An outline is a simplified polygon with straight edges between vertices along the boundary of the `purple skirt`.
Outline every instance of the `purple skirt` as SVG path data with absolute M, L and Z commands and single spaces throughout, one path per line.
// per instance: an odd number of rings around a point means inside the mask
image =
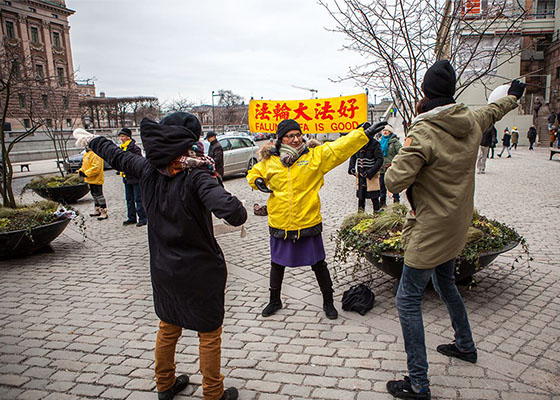
M 314 236 L 301 238 L 297 240 L 284 240 L 270 236 L 270 245 L 271 261 L 280 265 L 288 267 L 309 266 L 313 265 L 318 262 L 325 259 L 325 252 L 322 239 L 322 235 L 320 234 Z

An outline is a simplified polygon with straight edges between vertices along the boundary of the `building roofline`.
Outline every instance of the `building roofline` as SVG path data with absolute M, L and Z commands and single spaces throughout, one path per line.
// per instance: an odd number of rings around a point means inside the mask
M 53 1 L 45 0 L 23 0 L 24 3 L 32 4 L 32 5 L 63 13 L 67 16 L 69 16 L 75 13 L 75 11 L 68 8 L 67 7 Z

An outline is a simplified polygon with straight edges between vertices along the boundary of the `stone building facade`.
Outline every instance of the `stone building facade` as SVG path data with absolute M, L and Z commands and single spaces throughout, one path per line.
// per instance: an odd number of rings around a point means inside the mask
M 25 0 L 3 0 L 0 4 L 0 18 L 2 41 L 0 48 L 0 55 L 4 60 L 2 67 L 4 74 L 8 65 L 12 64 L 11 59 L 16 53 L 23 61 L 20 72 L 24 77 L 18 85 L 18 93 L 10 98 L 8 117 L 6 119 L 12 131 L 18 131 L 31 127 L 38 118 L 44 125 L 53 124 L 70 129 L 81 122 L 77 86 L 74 80 L 74 72 L 68 18 L 75 12 L 67 8 L 64 0 Z

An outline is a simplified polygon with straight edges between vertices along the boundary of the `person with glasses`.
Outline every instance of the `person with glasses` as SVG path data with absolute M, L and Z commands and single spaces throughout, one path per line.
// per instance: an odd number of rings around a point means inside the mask
M 319 189 L 323 186 L 325 174 L 348 159 L 366 144 L 385 126 L 387 122 L 381 122 L 373 126 L 362 124 L 355 130 L 335 141 L 313 147 L 304 141 L 301 128 L 297 121 L 289 119 L 280 122 L 277 127 L 277 142 L 261 148 L 259 155 L 261 160 L 248 172 L 247 179 L 251 187 L 270 194 L 267 204 L 270 239 L 271 266 L 270 281 L 270 300 L 261 315 L 268 318 L 283 307 L 280 296 L 285 267 L 311 266 L 314 272 L 323 296 L 323 309 L 328 319 L 336 319 L 338 315 L 333 299 L 333 286 L 325 258 L 325 252 L 322 237 L 322 220 L 320 209 Z

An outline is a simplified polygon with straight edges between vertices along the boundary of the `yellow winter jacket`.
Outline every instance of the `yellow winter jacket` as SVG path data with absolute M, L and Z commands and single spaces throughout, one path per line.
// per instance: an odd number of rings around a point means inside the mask
M 262 159 L 248 172 L 247 179 L 252 188 L 257 189 L 254 182 L 258 177 L 263 178 L 269 188 L 274 192 L 270 194 L 267 204 L 269 227 L 284 231 L 286 239 L 289 232 L 295 231 L 297 238 L 302 230 L 319 225 L 322 221 L 320 210 L 319 190 L 324 184 L 323 176 L 328 172 L 345 161 L 364 146 L 369 140 L 363 129 L 359 128 L 336 140 L 313 148 L 309 148 L 291 167 L 285 167 L 281 162 L 279 156 L 271 153 L 273 147 L 263 148 L 261 153 Z
M 89 150 L 83 157 L 82 165 L 79 171 L 83 172 L 86 176 L 84 179 L 85 182 L 90 184 L 101 185 L 104 183 L 103 159 L 94 153 L 93 151 Z

